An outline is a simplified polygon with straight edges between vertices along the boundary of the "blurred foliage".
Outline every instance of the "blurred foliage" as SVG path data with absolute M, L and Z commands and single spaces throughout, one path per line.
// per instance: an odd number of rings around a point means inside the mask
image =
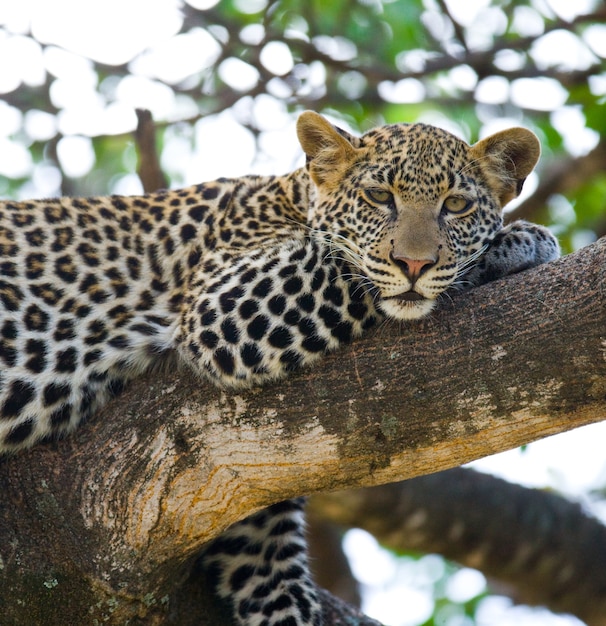
M 10 42 L 27 40 L 38 50 L 42 68 L 36 80 L 25 76 L 4 93 L 0 118 L 18 113 L 22 122 L 8 129 L 9 150 L 27 147 L 30 161 L 20 168 L 0 165 L 0 193 L 4 196 L 101 193 L 136 189 L 133 176 L 132 144 L 128 132 L 135 128 L 135 115 L 124 116 L 124 109 L 135 105 L 149 108 L 163 133 L 164 163 L 173 185 L 194 182 L 172 155 L 180 149 L 184 157 L 208 149 L 195 133 L 200 121 L 227 111 L 235 123 L 250 130 L 257 143 L 257 162 L 251 162 L 251 172 L 261 162 L 279 172 L 292 167 L 293 161 L 267 147 L 264 135 L 306 107 L 324 112 L 361 131 L 380 123 L 422 120 L 446 127 L 471 141 L 506 124 L 523 124 L 538 132 L 544 147 L 540 177 L 562 162 L 575 169 L 577 159 L 594 150 L 595 158 L 604 162 L 606 78 L 606 6 L 597 0 L 571 3 L 542 0 L 488 0 L 472 2 L 461 0 L 323 0 L 223 0 L 203 10 L 199 0 L 179 5 L 180 30 L 121 65 L 113 66 L 67 54 L 65 63 L 74 67 L 72 93 L 65 92 L 65 71 L 57 70 L 57 42 L 35 40 L 35 27 L 16 32 L 9 19 L 0 30 L 1 50 L 10 51 Z M 604 178 L 583 165 L 572 182 L 524 203 L 523 215 L 552 224 L 568 250 L 604 232 Z M 62 140 L 75 134 L 93 138 L 94 153 L 88 168 L 67 168 L 68 150 Z M 120 124 L 97 123 L 117 110 L 123 111 Z M 270 100 L 277 114 L 269 124 L 263 114 Z M 91 124 L 81 123 L 89 106 Z
M 36 40 L 34 27 L 13 25 L 0 10 L 0 52 L 4 68 L 15 65 L 10 48 L 27 45 L 41 66 L 35 78 L 25 74 L 0 96 L 0 196 L 13 197 L 66 194 L 87 195 L 137 189 L 132 133 L 136 123 L 133 106 L 150 108 L 157 124 L 163 165 L 174 186 L 193 181 L 184 166 L 198 154 L 218 148 L 200 139 L 201 122 L 218 121 L 222 114 L 246 131 L 257 147 L 250 170 L 267 168 L 279 173 L 294 166 L 290 158 L 278 151 L 270 136 L 283 126 L 294 136 L 291 120 L 304 108 L 322 111 L 359 132 L 381 123 L 421 120 L 445 127 L 470 141 L 506 125 L 523 124 L 539 134 L 544 148 L 537 187 L 516 212 L 553 226 L 568 251 L 606 233 L 606 5 L 597 0 L 552 3 L 548 0 L 330 0 L 223 0 L 204 10 L 193 0 L 178 7 L 181 19 L 180 31 L 142 51 L 125 64 L 114 66 L 83 58 L 53 42 Z M 436 615 L 427 624 L 469 623 L 455 619 L 442 595 L 443 579 L 435 590 Z M 462 606 L 463 616 L 473 616 L 481 595 Z M 242 151 L 241 139 L 223 138 L 235 154 Z M 65 140 L 90 138 L 70 146 Z M 168 55 L 179 46 L 181 57 Z M 71 91 L 64 89 L 71 73 Z M 117 44 L 107 33 L 108 46 Z M 181 65 L 192 69 L 185 77 Z M 205 179 L 203 167 L 195 175 Z

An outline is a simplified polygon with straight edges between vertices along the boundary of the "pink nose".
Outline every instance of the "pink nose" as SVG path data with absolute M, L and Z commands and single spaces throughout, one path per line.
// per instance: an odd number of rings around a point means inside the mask
M 421 275 L 436 263 L 436 259 L 410 259 L 400 255 L 392 253 L 392 258 L 400 268 L 409 280 L 414 281 L 418 279 Z

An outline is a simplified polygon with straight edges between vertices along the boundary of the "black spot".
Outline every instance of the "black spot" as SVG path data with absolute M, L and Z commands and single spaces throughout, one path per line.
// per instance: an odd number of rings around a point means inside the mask
M 315 250 L 303 267 L 303 273 L 307 274 L 311 273 L 316 267 L 318 264 L 318 257 L 317 250 L 313 249 Z
M 292 371 L 298 369 L 301 365 L 303 358 L 302 354 L 295 350 L 285 350 L 280 356 L 280 361 L 285 367 L 285 371 Z
M 127 335 L 117 335 L 111 339 L 106 343 L 113 348 L 117 348 L 119 350 L 125 350 L 130 347 L 130 340 Z
M 20 302 L 24 297 L 24 295 L 20 288 L 5 281 L 0 281 L 0 299 L 7 311 L 15 311 L 19 309 Z
M 85 339 L 85 343 L 89 345 L 94 345 L 100 343 L 106 339 L 108 335 L 107 329 L 103 321 L 99 320 L 94 320 L 90 322 L 87 329 L 88 333 Z
M 77 352 L 74 347 L 70 347 L 65 350 L 58 352 L 56 356 L 56 365 L 55 367 L 58 372 L 72 372 L 76 371 L 77 365 Z
M 313 319 L 308 317 L 305 317 L 300 320 L 298 324 L 298 328 L 301 334 L 305 336 L 305 337 L 309 337 L 317 333 L 317 328 L 315 323 Z
M 298 324 L 301 318 L 300 312 L 296 309 L 290 309 L 284 314 L 284 318 L 285 323 L 293 326 Z
M 217 345 L 219 341 L 218 335 L 212 331 L 207 330 L 200 333 L 200 341 L 202 344 L 210 349 L 214 349 Z
M 297 297 L 296 301 L 298 306 L 306 312 L 311 312 L 315 307 L 315 299 L 313 295 L 309 293 L 307 293 Z
M 211 543 L 205 553 L 207 555 L 211 556 L 219 554 L 224 554 L 232 556 L 235 556 L 244 552 L 249 541 L 249 537 L 241 536 L 225 538 L 220 536 Z
M 284 278 L 288 276 L 291 276 L 296 273 L 297 269 L 297 265 L 287 265 L 289 266 L 282 267 L 279 272 L 279 276 Z
M 154 297 L 148 290 L 144 290 L 139 296 L 139 301 L 136 306 L 136 310 L 142 310 L 144 311 L 153 308 L 154 304 Z
M 141 268 L 141 263 L 139 259 L 133 256 L 129 256 L 127 259 L 127 266 L 129 274 L 132 280 L 137 280 L 140 278 Z
M 129 329 L 137 332 L 144 335 L 148 336 L 152 336 L 158 334 L 159 330 L 153 326 L 149 324 L 145 323 L 138 323 L 130 326 Z
M 304 259 L 307 252 L 307 248 L 304 246 L 302 246 L 297 250 L 290 254 L 289 261 L 295 262 Z
M 217 317 L 217 315 L 216 311 L 211 309 L 202 314 L 200 320 L 201 324 L 205 326 L 208 326 L 212 324 L 216 321 Z
M 215 351 L 214 355 L 214 359 L 217 365 L 224 373 L 229 375 L 233 374 L 235 367 L 234 359 L 232 354 L 229 349 L 222 347 Z
M 247 343 L 243 345 L 240 352 L 243 363 L 248 367 L 253 367 L 257 365 L 262 361 L 263 357 L 262 353 L 256 345 L 252 343 Z
M 44 255 L 40 253 L 35 254 L 30 254 L 25 258 L 25 262 L 26 278 L 33 280 L 38 278 L 43 275 L 45 269 L 45 265 L 46 259 Z
M 55 273 L 59 278 L 67 283 L 74 283 L 78 278 L 78 271 L 70 256 L 65 255 L 55 260 Z
M 66 383 L 50 383 L 43 389 L 43 401 L 45 406 L 50 406 L 61 400 L 67 398 L 71 392 L 71 387 Z
M 323 284 L 325 279 L 325 273 L 322 268 L 318 268 L 314 274 L 311 284 L 311 288 L 314 292 L 319 290 Z
M 284 545 L 277 551 L 273 559 L 277 561 L 282 561 L 291 559 L 302 553 L 304 551 L 304 547 L 299 544 L 290 542 Z
M 276 537 L 284 535 L 290 533 L 296 533 L 300 530 L 300 526 L 297 520 L 290 517 L 285 517 L 278 520 L 271 528 L 268 532 L 268 535 Z
M 31 331 L 43 332 L 47 330 L 49 320 L 49 316 L 43 309 L 32 303 L 26 310 L 24 317 L 24 322 L 27 329 Z
M 100 261 L 95 249 L 87 242 L 83 242 L 77 246 L 76 250 L 81 256 L 86 264 L 91 267 L 95 267 L 99 265 Z
M 256 301 L 251 299 L 246 300 L 240 305 L 239 310 L 240 315 L 244 320 L 248 319 L 258 311 L 258 305 Z
M 292 344 L 293 338 L 288 328 L 283 326 L 279 326 L 274 328 L 269 335 L 268 340 L 271 345 L 277 348 L 285 348 Z
M 262 338 L 266 332 L 269 326 L 269 322 L 268 318 L 264 315 L 258 315 L 248 324 L 247 329 L 248 334 L 251 339 L 258 340 Z
M 201 223 L 204 218 L 206 211 L 208 207 L 204 205 L 198 205 L 190 208 L 188 212 L 190 217 L 194 220 Z
M 203 187 L 201 191 L 202 197 L 206 200 L 212 200 L 218 197 L 219 191 L 219 187 L 213 186 L 208 187 Z
M 83 362 L 85 366 L 89 366 L 94 363 L 100 360 L 103 356 L 103 351 L 98 349 L 84 353 Z M 113 345 L 111 340 L 108 344 Z
M 200 249 L 196 248 L 190 252 L 187 262 L 189 268 L 193 268 L 195 266 L 199 263 L 201 257 L 201 253 Z
M 303 287 L 303 283 L 302 279 L 297 276 L 293 276 L 284 282 L 283 288 L 286 293 L 290 295 L 293 295 L 301 291 L 302 287 Z
M 242 565 L 234 571 L 230 577 L 229 582 L 230 592 L 236 592 L 242 589 L 246 584 L 251 577 L 255 575 L 255 570 L 254 566 L 250 565 Z
M 348 313 L 351 317 L 355 319 L 360 320 L 364 318 L 368 311 L 367 307 L 361 300 L 356 302 L 351 302 L 348 306 Z
M 223 313 L 229 313 L 235 308 L 237 299 L 242 297 L 244 291 L 242 287 L 236 286 L 228 291 L 221 294 L 219 298 L 220 305 Z
M 255 296 L 263 298 L 267 296 L 273 287 L 273 283 L 270 277 L 265 277 L 258 282 L 255 286 L 252 292 Z
M 312 335 L 307 337 L 302 341 L 301 346 L 307 351 L 315 353 L 325 351 L 328 345 L 326 340 L 316 335 Z
M 58 321 L 53 337 L 55 341 L 60 341 L 64 340 L 73 339 L 76 334 L 74 328 L 74 320 L 67 318 L 63 318 Z
M 311 619 L 311 606 L 308 598 L 299 585 L 294 585 L 289 588 L 291 595 L 295 598 L 298 610 L 303 620 L 308 621 Z
M 66 423 L 70 421 L 72 410 L 72 404 L 65 404 L 52 412 L 50 416 L 50 420 L 52 425 L 56 427 Z
M 122 197 L 118 196 L 111 196 L 110 199 L 113 206 L 117 209 L 121 211 L 127 210 L 128 206 Z
M 46 357 L 47 350 L 46 345 L 43 341 L 36 339 L 29 339 L 26 343 L 26 353 L 31 357 L 25 362 L 25 366 L 31 373 L 41 373 L 46 367 L 47 362 Z
M 347 342 L 351 341 L 353 333 L 353 329 L 351 323 L 343 321 L 335 326 L 331 331 L 331 334 L 341 342 Z
M 253 281 L 257 274 L 258 273 L 256 268 L 250 268 L 241 274 L 240 279 L 240 283 L 244 285 L 249 284 Z
M 373 327 L 377 322 L 377 318 L 373 316 L 369 316 L 364 322 L 362 326 L 363 330 L 367 330 Z
M 285 594 L 282 594 L 274 600 L 265 604 L 263 608 L 263 614 L 268 617 L 271 617 L 274 612 L 283 610 L 293 605 L 293 601 L 289 595 Z M 276 623 L 280 626 L 287 626 L 287 620 L 293 620 L 292 622 L 293 626 L 296 626 L 296 622 L 294 617 L 290 616 Z
M 269 272 L 277 266 L 279 261 L 277 258 L 273 258 L 267 262 L 262 266 L 261 271 L 263 273 L 267 273 Z
M 23 443 L 31 434 L 33 430 L 33 422 L 31 419 L 22 423 L 10 430 L 8 435 L 6 436 L 5 440 L 7 444 L 17 445 Z
M 323 320 L 326 326 L 331 329 L 336 327 L 341 321 L 341 316 L 338 310 L 328 306 L 324 305 L 319 308 L 318 313 L 319 317 Z
M 326 287 L 323 293 L 324 300 L 331 302 L 338 307 L 342 306 L 343 302 L 343 294 L 342 290 L 338 288 L 334 285 L 330 285 Z
M 279 316 L 283 313 L 286 307 L 287 302 L 285 296 L 278 294 L 269 299 L 268 304 L 269 311 L 272 313 Z
M 168 234 L 164 233 L 159 233 L 160 238 L 163 240 L 164 249 L 167 256 L 171 256 L 175 250 L 175 244 L 172 238 Z
M 10 384 L 5 401 L 2 407 L 1 418 L 9 418 L 18 416 L 25 406 L 34 399 L 36 390 L 34 385 L 28 381 L 20 380 L 13 380 Z
M 17 351 L 15 347 L 9 344 L 3 340 L 0 340 L 0 357 L 8 367 L 12 367 L 16 364 L 17 360 Z
M 4 261 L 0 263 L 0 274 L 4 276 L 11 277 L 15 277 L 18 275 L 17 266 L 14 262 L 8 261 Z
M 221 324 L 221 330 L 224 337 L 227 342 L 232 343 L 237 343 L 239 339 L 240 335 L 239 329 L 235 323 L 232 318 L 228 317 L 223 320 Z
M 18 330 L 17 326 L 15 322 L 11 320 L 5 320 L 5 321 L 0 332 L 1 332 L 2 336 L 7 339 L 12 340 L 16 339 L 18 335 Z
M 7 208 L 17 211 L 12 215 L 12 218 L 14 225 L 20 228 L 31 225 L 34 221 L 35 216 L 31 213 L 21 211 L 18 205 L 15 205 L 7 203 Z
M 196 228 L 191 224 L 184 224 L 181 229 L 180 234 L 182 242 L 186 243 L 190 241 L 195 238 L 196 234 Z
M 25 237 L 27 241 L 31 246 L 38 247 L 43 245 L 46 240 L 46 234 L 42 228 L 35 228 L 25 233 Z
M 104 302 L 110 298 L 109 293 L 103 290 L 99 285 L 97 277 L 93 274 L 89 273 L 85 277 L 80 283 L 79 286 L 80 291 L 86 292 L 90 300 L 95 303 L 99 304 Z
M 256 586 L 250 597 L 257 599 L 261 599 L 266 597 L 273 591 L 273 587 L 266 583 L 262 583 Z

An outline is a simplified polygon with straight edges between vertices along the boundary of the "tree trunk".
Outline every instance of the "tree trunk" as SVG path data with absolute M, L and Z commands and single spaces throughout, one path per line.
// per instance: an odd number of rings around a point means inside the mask
M 295 495 L 391 482 L 443 469 L 604 418 L 606 414 L 605 271 L 606 239 L 559 261 L 457 296 L 427 321 L 406 324 L 386 323 L 348 348 L 327 357 L 321 366 L 300 372 L 287 381 L 243 392 L 225 392 L 184 372 L 150 375 L 134 384 L 78 432 L 63 441 L 39 447 L 0 462 L 0 581 L 0 611 L 11 624 L 91 624 L 95 620 L 118 624 L 139 618 L 146 624 L 170 623 L 180 606 L 196 606 L 184 583 L 201 546 L 231 523 L 264 506 Z M 218 624 L 216 617 L 198 623 Z

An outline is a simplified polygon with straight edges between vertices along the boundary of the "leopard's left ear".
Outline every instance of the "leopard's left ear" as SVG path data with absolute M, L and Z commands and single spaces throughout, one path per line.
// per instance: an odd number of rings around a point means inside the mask
M 541 150 L 538 138 L 530 131 L 524 128 L 516 127 L 496 133 L 476 143 L 470 150 L 470 157 L 479 164 L 491 187 L 499 199 L 502 207 L 519 195 L 526 177 L 531 173 L 539 158 Z
M 337 184 L 341 174 L 356 157 L 356 148 L 359 141 L 344 131 L 333 126 L 326 118 L 312 111 L 305 111 L 299 117 L 297 123 L 297 132 L 299 140 L 307 158 L 310 174 L 315 183 L 319 185 L 332 183 Z

